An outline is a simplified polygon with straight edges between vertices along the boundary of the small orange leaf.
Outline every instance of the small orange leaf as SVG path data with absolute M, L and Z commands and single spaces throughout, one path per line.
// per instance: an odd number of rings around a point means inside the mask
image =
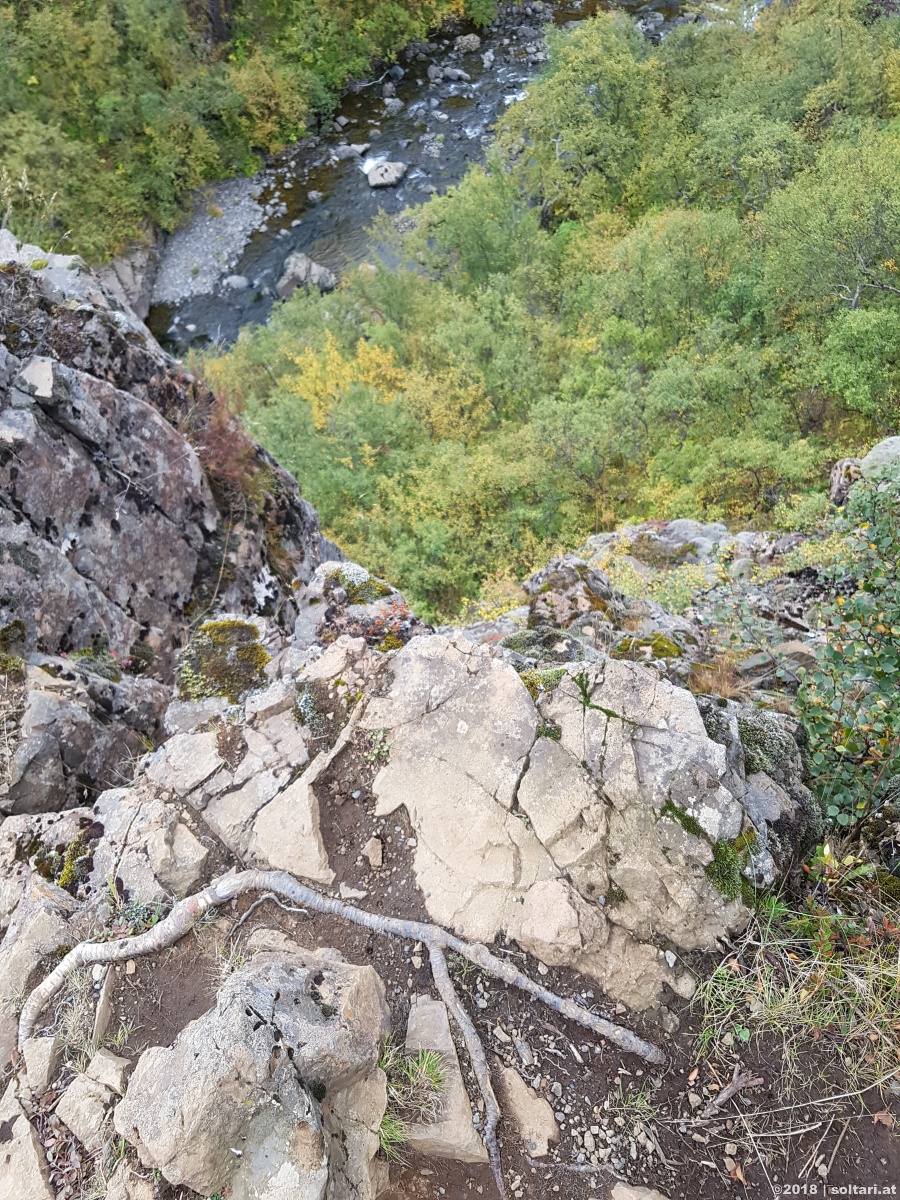
M 746 1182 L 741 1166 L 740 1162 L 735 1162 L 735 1165 L 729 1173 L 730 1177 L 735 1180 L 744 1184 L 746 1184 Z
M 887 1129 L 892 1129 L 894 1125 L 894 1117 L 888 1110 L 883 1110 L 873 1114 L 873 1124 L 883 1124 Z

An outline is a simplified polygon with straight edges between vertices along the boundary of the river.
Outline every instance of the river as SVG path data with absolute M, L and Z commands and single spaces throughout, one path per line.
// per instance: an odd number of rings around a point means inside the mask
M 211 188 L 187 224 L 169 237 L 164 245 L 147 324 L 169 351 L 181 356 L 188 348 L 231 343 L 245 324 L 265 322 L 276 300 L 275 287 L 288 255 L 300 251 L 338 275 L 372 254 L 371 222 L 379 211 L 396 213 L 458 183 L 471 164 L 483 160 L 495 121 L 539 72 L 545 60 L 544 25 L 551 22 L 564 27 L 611 5 L 595 0 L 562 0 L 554 4 L 499 5 L 498 20 L 486 30 L 464 25 L 438 34 L 431 43 L 414 45 L 399 57 L 402 79 L 385 75 L 350 87 L 326 128 L 289 149 L 252 179 L 234 179 Z M 677 5 L 666 2 L 618 5 L 646 23 L 647 31 L 657 35 L 678 15 Z M 377 161 L 404 162 L 409 168 L 398 187 L 371 188 L 365 171 Z M 463 54 L 454 47 L 457 35 L 476 32 L 482 40 L 478 49 Z M 429 67 L 464 73 L 469 78 L 429 80 Z M 344 147 L 368 146 L 359 156 Z

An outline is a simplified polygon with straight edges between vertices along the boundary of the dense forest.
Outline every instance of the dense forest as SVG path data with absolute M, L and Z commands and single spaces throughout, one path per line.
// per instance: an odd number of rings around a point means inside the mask
M 20 237 L 96 260 L 113 254 L 154 226 L 173 229 L 188 191 L 209 180 L 256 169 L 263 154 L 282 150 L 332 107 L 346 79 L 364 72 L 374 57 L 389 56 L 448 17 L 468 15 L 481 20 L 490 14 L 491 0 L 249 0 L 201 5 L 175 0 L 0 0 L 0 213 Z
M 428 614 L 449 616 L 499 568 L 522 572 L 558 546 L 632 516 L 700 516 L 786 529 L 810 527 L 824 511 L 829 463 L 896 428 L 900 379 L 900 269 L 894 259 L 900 233 L 900 20 L 846 0 L 804 0 L 766 8 L 750 23 L 739 16 L 684 24 L 656 45 L 638 36 L 627 16 L 610 13 L 552 38 L 549 70 L 507 114 L 492 159 L 451 192 L 378 232 L 407 270 L 363 266 L 333 296 L 297 296 L 205 370 L 242 410 L 253 431 L 297 474 L 334 536 L 350 554 L 402 585 Z

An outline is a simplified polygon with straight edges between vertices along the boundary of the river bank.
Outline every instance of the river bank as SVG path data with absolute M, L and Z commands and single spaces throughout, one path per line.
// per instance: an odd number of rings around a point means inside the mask
M 596 0 L 564 0 L 560 3 L 501 4 L 495 22 L 478 30 L 462 23 L 443 28 L 432 41 L 410 44 L 393 68 L 349 86 L 330 124 L 293 146 L 251 178 L 232 179 L 204 191 L 189 221 L 163 243 L 150 298 L 148 325 L 172 353 L 181 354 L 192 346 L 231 343 L 245 324 L 263 322 L 277 299 L 276 287 L 288 256 L 303 253 L 338 276 L 350 265 L 361 262 L 371 250 L 370 225 L 379 211 L 395 213 L 457 183 L 473 162 L 482 161 L 498 117 L 546 63 L 545 30 L 550 23 L 562 26 L 585 19 L 602 7 Z M 402 163 L 406 168 L 398 187 L 372 187 L 368 179 L 371 169 L 383 162 Z M 677 15 L 676 8 L 644 6 L 632 10 L 649 33 Z

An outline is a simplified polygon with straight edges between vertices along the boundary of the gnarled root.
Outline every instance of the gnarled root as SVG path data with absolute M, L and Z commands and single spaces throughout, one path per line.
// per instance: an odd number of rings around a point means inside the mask
M 492 1087 L 487 1059 L 477 1031 L 459 999 L 449 974 L 445 954 L 450 949 L 495 978 L 522 990 L 626 1052 L 636 1054 L 654 1065 L 664 1064 L 666 1055 L 655 1045 L 540 986 L 509 963 L 493 955 L 485 946 L 459 939 L 440 926 L 374 914 L 318 892 L 302 884 L 286 872 L 249 870 L 221 876 L 200 892 L 176 903 L 167 917 L 145 933 L 111 942 L 84 942 L 73 948 L 47 977 L 29 994 L 21 1013 L 18 1032 L 19 1050 L 32 1035 L 40 1014 L 60 990 L 69 974 L 79 968 L 99 963 L 108 964 L 166 949 L 191 930 L 204 914 L 248 892 L 266 892 L 309 910 L 333 915 L 383 935 L 421 942 L 428 948 L 435 985 L 464 1038 L 485 1107 L 483 1136 L 501 1197 L 505 1195 L 496 1135 L 500 1112 Z

